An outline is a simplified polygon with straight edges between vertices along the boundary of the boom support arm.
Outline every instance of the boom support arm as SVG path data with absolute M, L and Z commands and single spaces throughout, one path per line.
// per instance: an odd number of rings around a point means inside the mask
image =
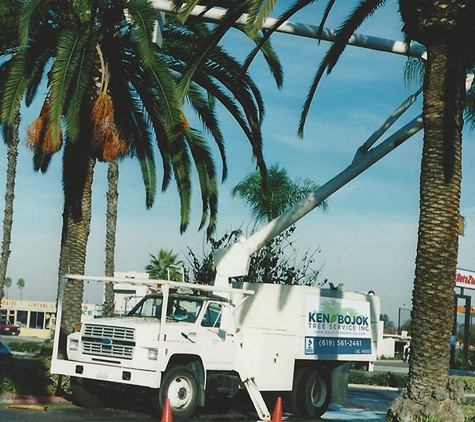
M 425 49 L 421 44 L 411 43 L 408 47 L 405 42 L 392 40 L 361 34 L 353 34 L 348 41 L 348 45 L 397 54 L 414 57 L 420 57 L 425 53 Z M 277 32 L 299 36 L 307 38 L 319 39 L 331 42 L 335 40 L 336 31 L 328 28 L 324 28 L 319 36 L 319 26 L 305 24 L 291 21 L 285 21 L 275 30 Z M 205 20 L 212 22 L 217 22 L 224 18 L 227 11 L 216 7 L 210 8 L 198 5 L 190 13 L 194 16 L 200 16 Z M 156 9 L 165 12 L 178 12 L 170 0 L 150 0 Z M 279 20 L 269 17 L 263 22 L 262 29 L 271 29 Z M 248 14 L 243 14 L 235 23 L 236 26 L 244 26 L 248 19 Z

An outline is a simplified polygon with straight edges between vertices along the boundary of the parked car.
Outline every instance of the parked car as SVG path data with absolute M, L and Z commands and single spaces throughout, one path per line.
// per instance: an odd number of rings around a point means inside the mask
M 3 360 L 7 360 L 11 358 L 12 358 L 12 354 L 11 350 L 9 346 L 5 345 L 0 341 L 0 361 Z
M 20 333 L 20 327 L 16 325 L 11 324 L 11 322 L 7 320 L 4 320 L 0 321 L 0 334 L 19 335 Z

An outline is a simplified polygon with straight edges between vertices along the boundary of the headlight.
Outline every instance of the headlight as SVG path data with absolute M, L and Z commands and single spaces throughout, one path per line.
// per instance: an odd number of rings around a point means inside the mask
M 149 349 L 148 352 L 148 359 L 151 360 L 157 360 L 158 358 L 158 350 L 156 349 Z
M 69 350 L 74 351 L 80 350 L 79 349 L 79 345 L 78 340 L 71 339 L 69 342 Z

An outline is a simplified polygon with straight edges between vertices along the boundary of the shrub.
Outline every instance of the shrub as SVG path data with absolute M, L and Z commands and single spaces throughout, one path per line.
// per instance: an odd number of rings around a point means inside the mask
M 359 371 L 351 371 L 350 374 L 349 382 L 355 384 L 366 384 L 380 386 L 385 386 L 401 388 L 405 388 L 407 385 L 407 374 L 397 374 L 389 372 L 381 373 L 370 373 Z
M 12 351 L 30 353 L 36 353 L 40 351 L 41 345 L 40 343 L 32 342 L 22 342 L 19 341 L 15 342 L 11 342 L 7 345 L 11 348 Z
M 470 376 L 454 376 L 454 378 L 456 378 L 464 382 L 464 389 L 465 393 L 475 393 L 475 378 Z
M 49 360 L 41 359 L 11 359 L 10 361 L 0 362 L 0 392 L 14 393 L 20 395 L 25 395 L 45 396 L 53 394 L 53 384 L 49 370 Z
M 41 348 L 40 353 L 41 356 L 52 356 L 53 348 L 54 343 L 52 342 L 46 342 L 48 343 L 44 343 Z
M 349 383 L 356 384 L 369 384 L 369 378 L 366 372 L 360 371 L 350 371 L 349 379 Z
M 475 404 L 473 401 L 469 401 L 462 405 L 462 407 L 466 422 L 475 422 Z
M 407 375 L 403 374 L 396 374 L 389 372 L 384 373 L 377 373 L 371 376 L 370 381 L 370 385 L 387 386 L 392 387 L 403 388 L 407 386 Z

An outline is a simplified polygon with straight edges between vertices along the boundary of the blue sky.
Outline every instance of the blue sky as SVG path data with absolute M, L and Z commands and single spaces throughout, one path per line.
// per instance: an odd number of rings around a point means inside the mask
M 316 94 L 307 122 L 304 139 L 298 139 L 297 129 L 300 113 L 313 74 L 329 44 L 294 36 L 277 34 L 272 40 L 284 66 L 284 88 L 278 91 L 261 59 L 256 60 L 250 70 L 264 96 L 266 111 L 264 127 L 264 154 L 268 165 L 276 163 L 285 168 L 293 179 L 308 178 L 322 185 L 350 164 L 357 149 L 406 97 L 417 90 L 417 83 L 407 88 L 403 78 L 405 57 L 349 46 L 330 76 L 324 77 Z M 417 236 L 419 171 L 423 136 L 419 133 L 363 174 L 329 198 L 327 212 L 315 210 L 299 222 L 294 237 L 299 252 L 320 249 L 315 267 L 322 266 L 321 279 L 344 284 L 344 289 L 362 291 L 375 290 L 382 300 L 382 311 L 397 323 L 398 307 L 410 308 Z M 7 274 L 14 280 L 8 298 L 20 298 L 15 283 L 20 277 L 26 280 L 23 299 L 55 301 L 62 211 L 61 155 L 55 156 L 51 167 L 45 175 L 33 173 L 31 152 L 22 144 L 20 148 L 11 254 Z M 206 249 L 203 233 L 197 231 L 201 214 L 199 194 L 195 188 L 191 225 L 184 235 L 179 234 L 179 201 L 173 183 L 166 193 L 158 195 L 153 209 L 145 210 L 144 190 L 138 162 L 128 159 L 121 163 L 116 271 L 143 271 L 151 256 L 163 248 L 182 253 L 183 260 L 189 247 L 199 254 Z M 229 177 L 220 187 L 217 239 L 227 231 L 241 227 L 245 233 L 252 225 L 248 209 L 237 199 L 231 198 L 229 191 L 255 168 L 248 143 L 234 121 L 222 111 L 220 117 L 226 143 Z M 467 220 L 466 234 L 460 241 L 459 268 L 474 269 L 475 199 L 473 179 L 474 133 L 465 129 L 461 213 Z M 86 268 L 87 274 L 104 274 L 106 165 L 97 163 L 93 191 L 93 216 Z M 395 0 L 389 2 L 357 32 L 389 39 L 402 40 L 401 25 Z M 252 45 L 236 30 L 225 39 L 225 46 L 240 58 Z M 291 20 L 314 25 L 319 23 L 321 2 Z M 39 112 L 38 106 L 23 111 L 22 140 L 26 126 Z M 337 28 L 348 10 L 335 10 L 326 27 Z M 422 102 L 418 100 L 396 128 L 420 113 Z M 4 193 L 6 158 L 0 159 L 0 192 Z M 6 147 L 1 143 L 0 157 L 5 157 Z

